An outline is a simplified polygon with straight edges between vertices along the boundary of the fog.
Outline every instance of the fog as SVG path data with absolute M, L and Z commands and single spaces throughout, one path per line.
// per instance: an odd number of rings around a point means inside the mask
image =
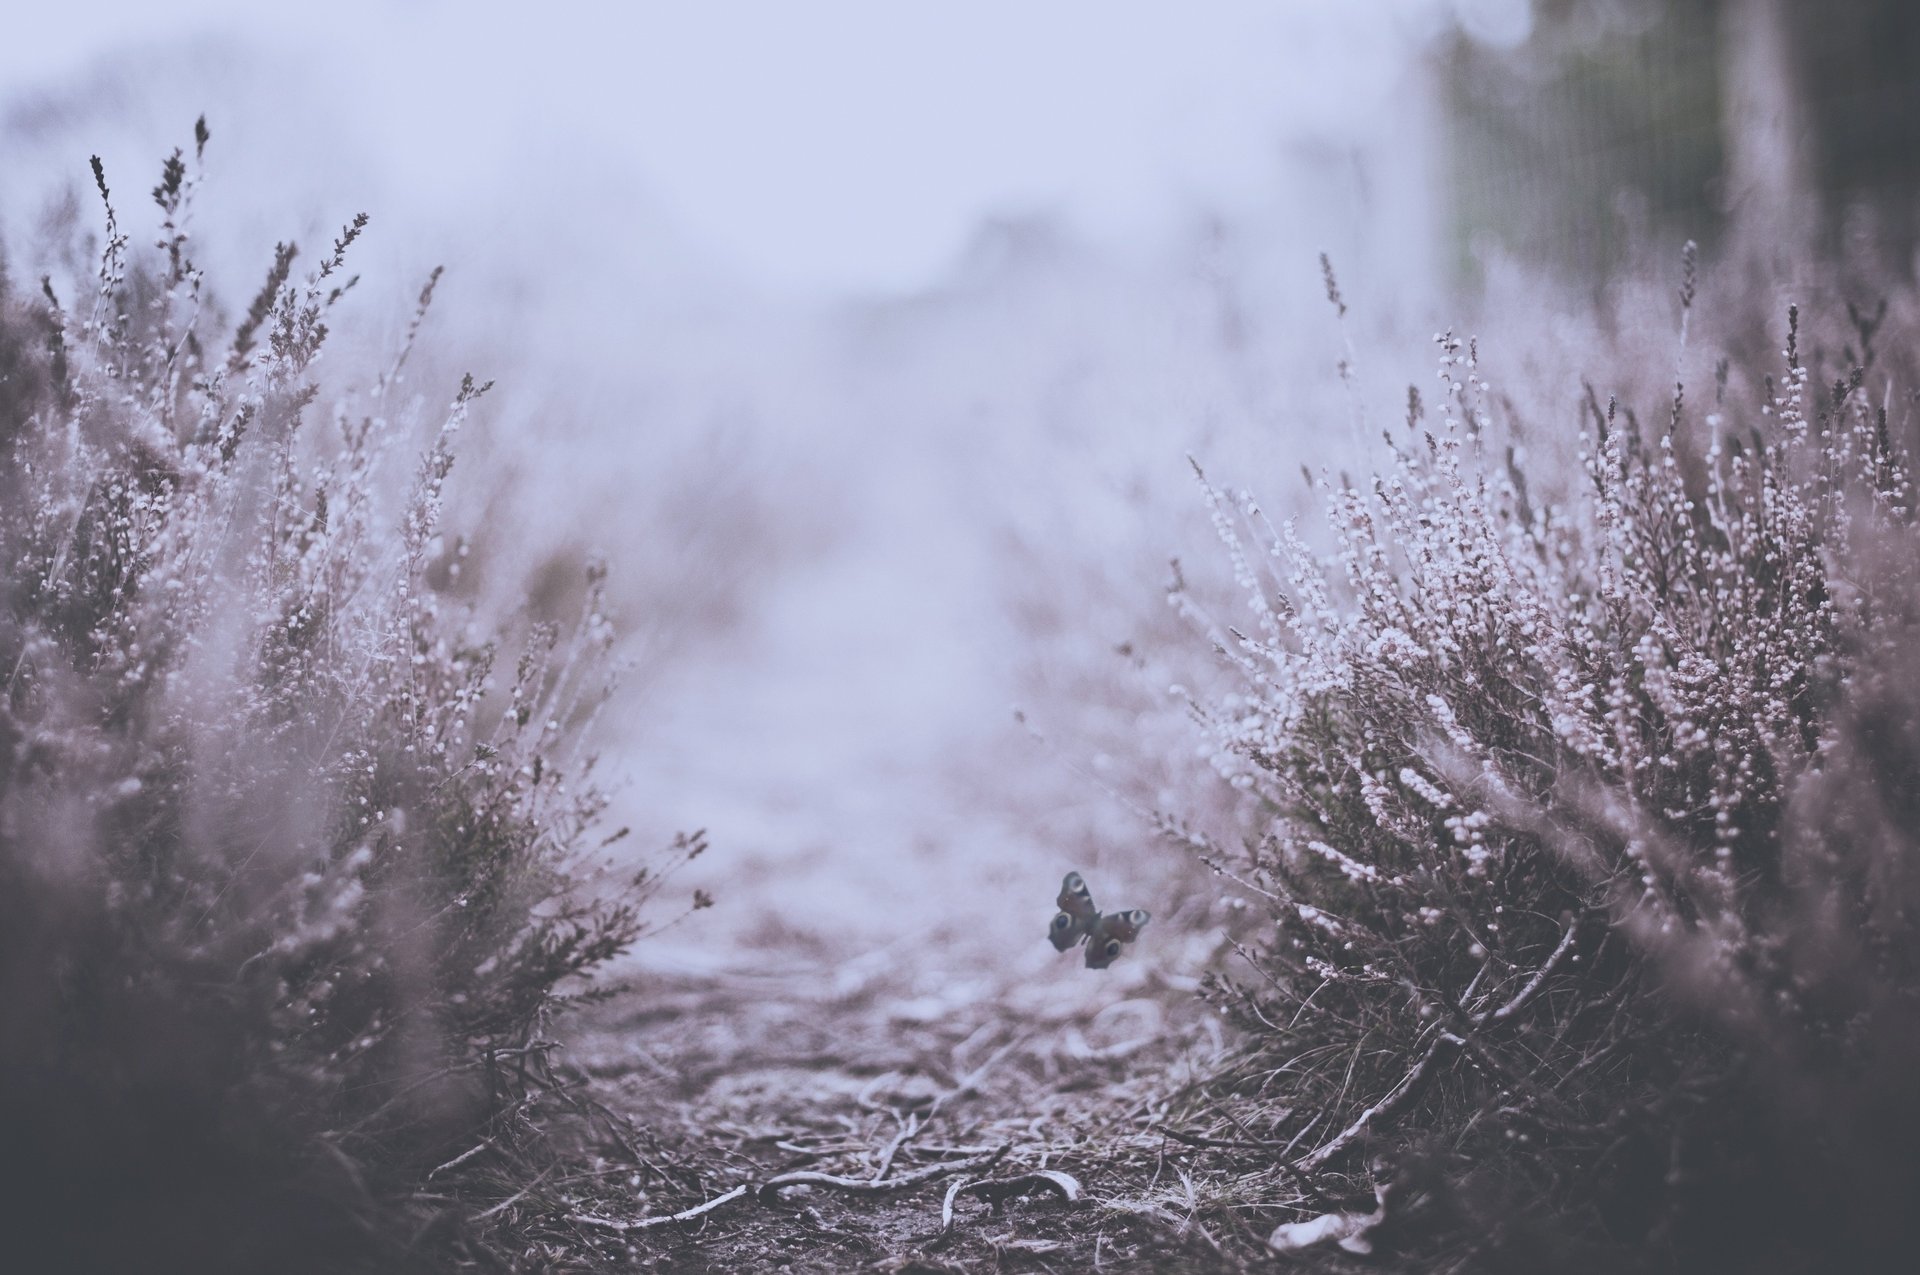
M 371 339 L 396 339 L 426 271 L 447 265 L 412 388 L 438 396 L 468 367 L 500 382 L 461 459 L 455 509 L 483 558 L 484 606 L 508 615 L 585 553 L 608 558 L 630 667 L 603 740 L 605 772 L 622 782 L 611 818 L 656 845 L 677 829 L 708 828 L 715 848 L 685 885 L 712 889 L 721 905 L 642 947 L 637 960 L 680 969 L 908 953 L 939 983 L 964 966 L 1022 970 L 1052 955 L 1036 941 L 1061 872 L 1079 866 L 1144 901 L 1179 875 L 1134 805 L 1155 800 L 1154 768 L 1102 751 L 1117 735 L 1175 739 L 1182 725 L 1153 635 L 1165 631 L 1167 559 L 1206 552 L 1210 534 L 1187 458 L 1277 493 L 1345 445 L 1369 368 L 1342 384 L 1354 342 L 1419 350 L 1442 319 L 1432 42 L 1457 28 L 1499 47 L 1527 34 L 1526 4 L 1219 3 L 1198 12 L 1144 3 L 545 5 L 351 2 L 295 13 L 213 1 L 36 9 L 3 51 L 6 244 L 19 275 L 47 269 L 36 230 L 65 207 L 93 217 L 86 158 L 99 153 L 124 212 L 203 112 L 213 135 L 195 237 L 217 297 L 237 309 L 284 237 L 318 250 L 355 211 L 372 213 L 353 315 Z M 1340 266 L 1345 325 L 1327 302 L 1320 251 Z

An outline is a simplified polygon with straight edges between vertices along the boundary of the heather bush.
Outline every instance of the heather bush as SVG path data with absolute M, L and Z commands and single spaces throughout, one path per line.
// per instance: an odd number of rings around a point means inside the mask
M 277 248 L 261 291 L 229 326 L 194 265 L 191 215 L 207 133 L 199 126 L 192 156 L 175 152 L 152 193 L 160 228 L 151 251 L 137 250 L 94 160 L 107 220 L 93 279 L 27 292 L 0 278 L 0 1079 L 9 1254 L 57 1254 L 61 1269 L 338 1269 L 423 1263 L 456 1217 L 421 1186 L 437 1170 L 537 1138 L 545 1110 L 566 1102 L 545 1028 L 643 928 L 638 908 L 658 879 L 596 859 L 593 827 L 604 805 L 583 740 L 608 684 L 601 568 L 590 568 L 578 624 L 525 626 L 511 654 L 435 589 L 459 575 L 463 542 L 439 526 L 455 438 L 488 388 L 467 377 L 430 418 L 405 375 L 439 272 L 388 366 L 322 377 L 330 329 L 348 313 L 346 260 L 367 219 L 357 216 L 303 277 L 292 245 Z
M 1828 366 L 1810 366 L 1797 311 L 1788 312 L 1783 365 L 1738 368 L 1766 390 L 1757 403 L 1729 394 L 1729 358 L 1706 396 L 1679 387 L 1646 418 L 1589 390 L 1573 469 L 1559 467 L 1485 381 L 1475 343 L 1442 335 L 1437 396 L 1413 390 L 1372 474 L 1317 478 L 1328 534 L 1268 520 L 1252 497 L 1201 481 L 1249 611 L 1247 620 L 1216 620 L 1186 592 L 1173 598 L 1209 635 L 1233 676 L 1230 690 L 1192 696 L 1218 768 L 1241 794 L 1243 841 L 1229 849 L 1167 823 L 1236 884 L 1260 921 L 1236 936 L 1237 959 L 1207 989 L 1248 1032 L 1248 1043 L 1186 1113 L 1247 1164 L 1249 1196 L 1318 1213 L 1383 1192 L 1378 1238 L 1477 1268 L 1797 1269 L 1876 1260 L 1916 1239 L 1904 1202 L 1920 1184 L 1919 1112 L 1908 1081 L 1920 1056 L 1912 809 L 1920 720 L 1914 491 L 1902 434 L 1910 402 L 1875 355 L 1877 315 L 1859 310 Z M 1682 347 L 1696 291 L 1691 247 L 1680 297 Z

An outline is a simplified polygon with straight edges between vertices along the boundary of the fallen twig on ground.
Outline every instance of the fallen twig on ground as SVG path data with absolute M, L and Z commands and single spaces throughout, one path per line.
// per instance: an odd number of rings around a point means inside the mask
M 1161 1126 L 1159 1131 L 1173 1140 L 1198 1148 L 1239 1149 L 1273 1151 L 1290 1149 L 1292 1144 L 1275 1141 L 1262 1141 L 1214 1138 L 1194 1134 L 1168 1126 Z
M 1158 1032 L 1152 1032 L 1113 1044 L 1097 1047 L 1091 1046 L 1080 1029 L 1069 1027 L 1063 1036 L 1063 1052 L 1077 1061 L 1109 1061 L 1123 1059 L 1156 1042 L 1162 1035 Z
M 494 1146 L 497 1136 L 485 1139 L 477 1145 L 429 1171 L 425 1176 L 425 1180 L 430 1180 L 439 1174 L 456 1167 L 478 1156 Z
M 1008 1055 L 1025 1042 L 1026 1036 L 1017 1036 L 998 1048 L 979 1065 L 962 1076 L 955 1087 L 937 1096 L 926 1113 L 929 1122 L 949 1100 L 973 1093 L 985 1075 Z
M 762 1198 L 770 1198 L 784 1188 L 801 1185 L 829 1186 L 844 1190 L 866 1193 L 890 1191 L 951 1173 L 984 1166 L 996 1162 L 1010 1150 L 1010 1146 L 1001 1146 L 989 1154 L 964 1160 L 941 1162 L 884 1180 L 861 1179 L 809 1171 L 797 1171 L 778 1175 L 763 1182 L 757 1189 Z
M 1009 1178 L 965 1180 L 953 1183 L 946 1192 L 942 1207 L 941 1233 L 950 1231 L 954 1222 L 954 1202 L 961 1193 L 977 1194 L 992 1204 L 1041 1188 L 1055 1191 L 1068 1203 L 1077 1202 L 1082 1191 L 1078 1180 L 1068 1174 L 1055 1170 L 1039 1170 Z
M 577 1212 L 568 1215 L 570 1221 L 622 1233 L 648 1229 L 674 1222 L 687 1221 L 702 1215 L 744 1195 L 749 1191 L 751 1184 L 742 1184 L 717 1197 L 698 1205 L 674 1214 L 626 1221 Z
M 922 1128 L 917 1115 L 909 1114 L 899 1133 L 889 1144 L 882 1153 L 872 1181 L 877 1183 L 883 1180 L 891 1167 L 895 1157 L 902 1145 L 913 1138 Z
M 553 1171 L 551 1164 L 525 1186 L 511 1196 L 475 1215 L 469 1220 L 477 1222 L 486 1220 L 506 1211 L 530 1195 Z

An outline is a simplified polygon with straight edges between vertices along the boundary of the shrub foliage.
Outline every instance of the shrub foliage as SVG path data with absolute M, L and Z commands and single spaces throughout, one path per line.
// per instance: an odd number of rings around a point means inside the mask
M 1179 594 L 1233 670 L 1231 691 L 1194 701 L 1223 773 L 1246 794 L 1250 824 L 1237 852 L 1201 847 L 1263 907 L 1266 922 L 1212 987 L 1251 1040 L 1208 1092 L 1219 1134 L 1261 1148 L 1275 1186 L 1307 1210 L 1353 1196 L 1366 1176 L 1393 1192 L 1388 1224 L 1440 1236 L 1486 1264 L 1705 1260 L 1714 1269 L 1797 1269 L 1817 1254 L 1878 1254 L 1909 1238 L 1920 1108 L 1908 1079 L 1920 1054 L 1914 813 L 1920 724 L 1914 495 L 1895 390 L 1866 337 L 1824 376 L 1806 366 L 1796 311 L 1788 316 L 1784 368 L 1753 406 L 1728 398 L 1726 363 L 1706 412 L 1677 389 L 1651 425 L 1588 391 L 1574 480 L 1534 457 L 1482 378 L 1474 345 L 1440 337 L 1439 396 L 1430 410 L 1416 390 L 1376 473 L 1361 482 L 1320 480 L 1331 535 L 1317 543 L 1202 479 L 1252 620 L 1220 625 Z M 1693 302 L 1691 252 L 1681 312 Z
M 278 247 L 259 295 L 229 329 L 193 261 L 189 218 L 207 134 L 201 124 L 192 156 L 174 153 L 151 194 L 161 222 L 152 252 L 135 251 L 94 160 L 107 220 L 97 275 L 70 299 L 49 279 L 33 294 L 0 283 L 0 1127 L 18 1173 L 4 1203 L 11 1245 L 45 1243 L 71 1269 L 305 1269 L 392 1261 L 391 1206 L 436 1166 L 483 1140 L 517 1137 L 553 1081 L 541 1028 L 590 973 L 637 937 L 646 876 L 582 892 L 584 843 L 604 805 L 580 741 L 607 682 L 598 570 L 576 629 L 536 628 L 504 669 L 470 617 L 446 614 L 429 580 L 459 573 L 439 520 L 457 432 L 487 388 L 467 378 L 423 428 L 404 368 L 435 283 L 394 359 L 351 391 L 323 387 L 321 360 L 354 282 L 344 265 L 367 220 L 357 216 L 303 278 L 292 245 Z

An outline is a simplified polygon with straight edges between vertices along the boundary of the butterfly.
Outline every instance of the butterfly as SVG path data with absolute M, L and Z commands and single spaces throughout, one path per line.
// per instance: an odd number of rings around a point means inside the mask
M 1056 902 L 1060 910 L 1051 922 L 1048 938 L 1058 952 L 1064 952 L 1084 940 L 1087 944 L 1085 963 L 1089 969 L 1106 969 L 1122 952 L 1122 944 L 1133 942 L 1150 919 L 1148 911 L 1138 909 L 1103 915 L 1094 906 L 1084 879 L 1078 872 L 1070 872 L 1065 877 Z

